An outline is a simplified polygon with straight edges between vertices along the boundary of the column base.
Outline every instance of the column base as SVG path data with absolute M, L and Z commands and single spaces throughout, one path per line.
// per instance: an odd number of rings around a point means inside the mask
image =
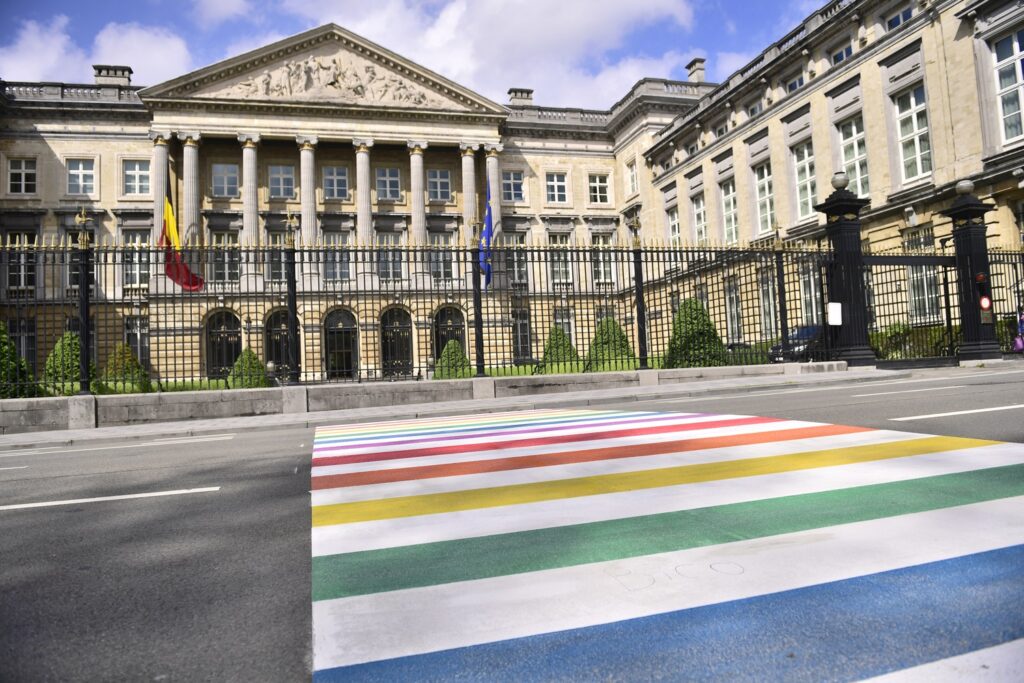
M 849 367 L 858 366 L 871 366 L 876 365 L 878 361 L 874 352 L 870 346 L 864 345 L 858 346 L 834 347 L 832 354 L 834 360 L 841 361 L 845 361 Z
M 981 342 L 973 342 L 961 344 L 958 354 L 958 358 L 962 361 L 1001 359 L 1003 354 L 997 341 L 983 341 Z

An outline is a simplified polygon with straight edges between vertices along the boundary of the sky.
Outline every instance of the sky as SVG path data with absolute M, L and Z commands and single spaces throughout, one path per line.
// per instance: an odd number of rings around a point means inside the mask
M 707 80 L 719 83 L 821 6 L 824 0 L 495 0 L 94 0 L 38 0 L 28 3 L 6 3 L 1 15 L 6 29 L 0 47 L 0 78 L 9 81 L 93 82 L 92 64 L 131 65 L 134 85 L 153 85 L 331 21 L 500 103 L 506 103 L 509 87 L 532 88 L 538 105 L 608 109 L 641 77 L 687 79 L 686 65 L 696 56 L 707 59 Z

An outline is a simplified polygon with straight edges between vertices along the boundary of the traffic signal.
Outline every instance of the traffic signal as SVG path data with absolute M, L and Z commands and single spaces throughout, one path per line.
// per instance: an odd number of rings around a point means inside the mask
M 983 273 L 978 273 L 975 277 L 975 283 L 981 317 L 981 323 L 986 324 L 992 324 L 994 320 L 992 308 L 993 304 L 992 299 L 991 285 L 987 274 Z

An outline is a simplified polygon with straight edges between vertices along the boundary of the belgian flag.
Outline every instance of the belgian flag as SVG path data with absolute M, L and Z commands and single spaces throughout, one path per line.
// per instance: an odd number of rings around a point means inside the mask
M 171 187 L 169 173 L 168 178 L 164 204 L 162 233 L 159 242 L 159 246 L 165 248 L 165 275 L 187 292 L 200 292 L 204 286 L 203 278 L 191 272 L 183 257 L 181 250 L 181 241 L 171 200 Z

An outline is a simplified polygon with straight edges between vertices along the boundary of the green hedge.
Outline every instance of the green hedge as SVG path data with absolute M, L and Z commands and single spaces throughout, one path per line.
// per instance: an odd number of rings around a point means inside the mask
M 151 391 L 151 383 L 147 372 L 128 345 L 120 342 L 109 357 L 101 380 L 95 388 L 96 393 L 147 393 Z
M 450 339 L 444 347 L 435 367 L 434 379 L 456 379 L 467 378 L 473 376 L 473 370 L 460 342 L 455 339 Z
M 596 372 L 622 370 L 631 370 L 637 368 L 637 360 L 626 334 L 616 320 L 607 316 L 599 322 L 595 331 L 595 336 L 591 342 L 585 365 L 585 371 Z
M 269 387 L 270 383 L 263 363 L 251 348 L 246 347 L 235 362 L 228 376 L 228 383 L 231 388 L 256 388 Z
M 673 319 L 671 334 L 664 362 L 664 368 L 714 367 L 727 365 L 729 360 L 726 348 L 716 330 L 707 311 L 699 300 L 690 298 L 682 301 Z
M 18 355 L 15 344 L 10 338 L 6 324 L 0 322 L 0 398 L 22 398 L 33 397 L 37 395 L 37 389 L 34 383 L 34 379 L 27 365 L 26 360 Z

